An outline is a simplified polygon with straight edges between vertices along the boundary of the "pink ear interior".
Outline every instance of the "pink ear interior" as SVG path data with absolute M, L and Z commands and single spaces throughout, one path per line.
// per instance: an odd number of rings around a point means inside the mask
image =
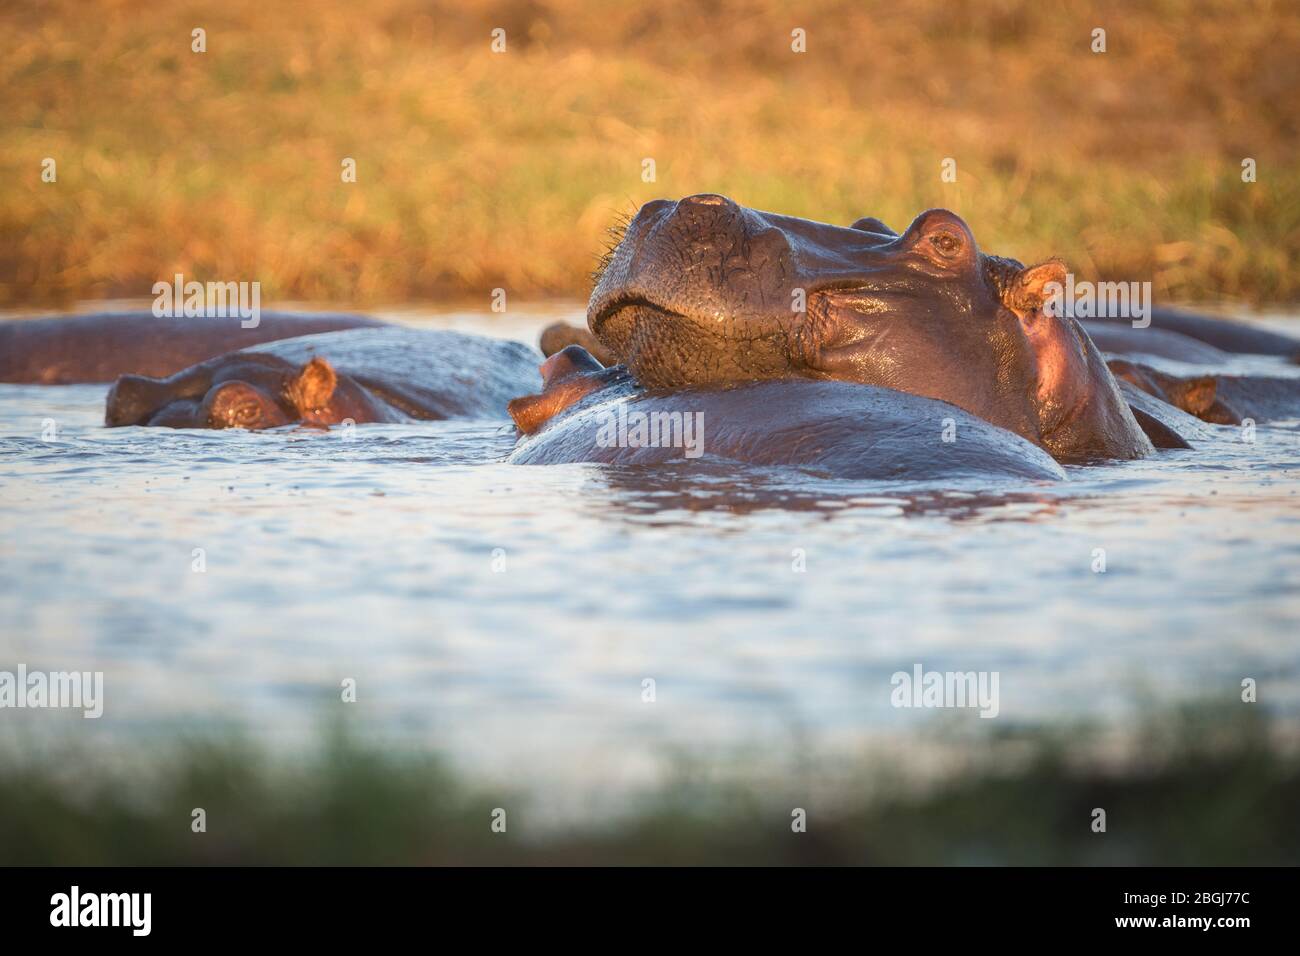
M 1055 290 L 1064 286 L 1067 276 L 1066 266 L 1058 260 L 1049 261 L 1028 268 L 1021 272 L 1006 290 L 1004 301 L 1007 306 L 1022 315 L 1036 313 L 1046 302 Z
M 508 402 L 507 409 L 522 434 L 530 434 L 538 430 L 553 417 L 603 386 L 607 378 L 604 374 L 605 368 L 580 346 L 571 345 L 547 359 L 540 367 L 544 384 L 541 394 L 520 397 Z
M 304 366 L 295 379 L 291 390 L 294 403 L 302 412 L 321 408 L 329 403 L 337 384 L 337 376 L 329 362 L 320 356 L 315 356 Z

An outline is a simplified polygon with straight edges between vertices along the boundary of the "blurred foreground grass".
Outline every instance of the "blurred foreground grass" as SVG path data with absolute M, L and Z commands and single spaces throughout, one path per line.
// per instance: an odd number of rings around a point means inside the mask
M 1300 6 L 1280 0 L 1051 4 L 1030 0 L 810 1 L 791 13 L 773 0 L 730 0 L 626 6 L 591 0 L 516 0 L 468 5 L 450 0 L 145 2 L 141 0 L 11 0 L 0 8 L 0 178 L 0 304 L 146 295 L 160 277 L 262 281 L 264 298 L 369 303 L 445 295 L 586 295 L 586 275 L 612 216 L 651 198 L 716 190 L 751 206 L 843 223 L 871 213 L 900 228 L 922 209 L 943 204 L 967 217 L 985 249 L 1030 260 L 1061 254 L 1081 277 L 1150 280 L 1159 299 L 1280 303 L 1300 300 L 1300 171 L 1297 167 Z M 207 53 L 191 53 L 191 30 L 207 30 Z M 1240 181 L 1245 156 L 1258 162 L 1258 183 Z M 940 182 L 940 162 L 957 160 L 958 181 Z M 1096 27 L 1107 29 L 1107 53 L 1089 51 Z M 343 158 L 356 159 L 358 182 L 341 182 Z M 506 30 L 506 53 L 489 51 L 494 27 Z M 45 157 L 57 160 L 57 183 L 40 181 Z M 794 28 L 806 30 L 807 53 L 790 50 Z M 641 181 L 645 158 L 655 159 L 657 182 Z
M 382 752 L 359 745 L 342 732 L 327 733 L 321 750 L 294 765 L 235 741 L 148 749 L 137 764 L 114 762 L 72 746 L 0 750 L 0 864 L 859 864 L 1296 865 L 1300 860 L 1300 754 L 1239 705 L 1233 710 L 1170 711 L 1147 719 L 1124 759 L 1082 727 L 1053 733 L 1020 731 L 970 747 L 939 784 L 921 788 L 894 782 L 887 761 L 868 759 L 844 768 L 842 792 L 835 800 L 811 798 L 804 780 L 776 783 L 736 777 L 723 782 L 686 767 L 658 791 L 643 795 L 617 817 L 540 827 L 531 796 L 474 782 L 431 756 Z M 807 833 L 791 832 L 792 807 L 807 810 Z M 191 833 L 192 810 L 206 810 L 207 833 Z M 507 832 L 491 833 L 492 811 L 506 809 Z M 1094 807 L 1107 812 L 1106 833 L 1091 832 Z

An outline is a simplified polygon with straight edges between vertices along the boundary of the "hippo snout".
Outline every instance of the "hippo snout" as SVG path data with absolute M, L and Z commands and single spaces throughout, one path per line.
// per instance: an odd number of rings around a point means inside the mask
M 677 233 L 679 239 L 694 242 L 715 242 L 722 236 L 731 236 L 742 222 L 742 209 L 734 201 L 722 196 L 706 193 L 684 197 L 664 210 L 662 222 Z
M 736 208 L 736 203 L 727 197 L 718 194 L 702 193 L 685 197 L 678 202 L 680 206 L 712 206 L 732 209 Z

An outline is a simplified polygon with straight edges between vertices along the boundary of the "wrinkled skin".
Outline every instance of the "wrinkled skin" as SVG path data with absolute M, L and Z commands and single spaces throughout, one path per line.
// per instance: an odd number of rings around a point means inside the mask
M 114 313 L 0 321 L 0 382 L 50 384 L 113 382 L 120 374 L 166 377 L 207 359 L 262 343 L 323 332 L 387 325 L 364 316 L 343 314 L 296 314 L 265 312 L 255 328 L 243 328 L 238 317 L 157 318 L 147 313 Z
M 1030 440 L 1063 461 L 1140 457 L 1154 452 L 1094 345 L 1074 320 L 1046 314 L 1047 284 L 1064 281 L 1065 266 L 1052 260 L 1027 269 L 1015 261 L 982 254 L 966 224 L 952 212 L 934 209 L 921 214 L 900 236 L 876 219 L 862 219 L 847 228 L 742 208 L 725 197 L 707 194 L 672 202 L 658 199 L 641 208 L 603 267 L 588 307 L 588 327 L 601 344 L 649 388 L 723 384 L 792 376 L 842 380 L 892 388 L 945 401 Z
M 621 368 L 604 368 L 580 346 L 572 345 L 550 357 L 543 366 L 544 392 L 511 403 L 511 413 L 525 437 L 509 458 L 515 464 L 603 463 L 622 465 L 662 465 L 707 459 L 799 468 L 824 477 L 864 480 L 1008 479 L 1059 480 L 1065 474 L 1047 453 L 1020 437 L 944 403 L 895 390 L 829 380 L 791 379 L 753 382 L 729 387 L 688 387 L 666 392 L 645 391 Z M 687 454 L 688 443 L 609 442 L 610 423 L 621 413 L 665 414 L 689 423 L 697 456 Z M 951 429 L 953 440 L 944 441 L 945 429 Z
M 519 343 L 447 331 L 384 327 L 326 333 L 274 342 L 207 360 L 166 378 L 122 375 L 108 392 L 105 421 L 108 426 L 139 425 L 185 428 L 241 428 L 256 430 L 291 424 L 330 425 L 342 422 L 395 422 L 459 417 L 491 419 L 503 417 L 508 398 L 539 387 L 536 352 Z

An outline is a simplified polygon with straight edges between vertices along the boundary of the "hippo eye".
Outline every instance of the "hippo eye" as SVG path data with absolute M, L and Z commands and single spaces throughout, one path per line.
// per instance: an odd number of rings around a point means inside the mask
M 227 405 L 212 416 L 214 427 L 239 427 L 250 428 L 259 422 L 261 418 L 261 410 L 257 402 L 247 401 Z
M 931 237 L 930 241 L 939 253 L 945 256 L 950 257 L 955 255 L 959 252 L 961 245 L 959 238 L 949 232 L 940 232 Z
M 209 416 L 209 422 L 213 427 L 224 428 L 236 427 L 251 428 L 260 422 L 262 417 L 262 409 L 255 400 L 233 400 L 228 393 L 218 397 L 225 400 L 214 404 Z
M 234 424 L 245 425 L 251 424 L 257 422 L 261 416 L 261 410 L 259 405 L 253 401 L 240 404 L 233 409 L 230 414 L 230 419 Z

